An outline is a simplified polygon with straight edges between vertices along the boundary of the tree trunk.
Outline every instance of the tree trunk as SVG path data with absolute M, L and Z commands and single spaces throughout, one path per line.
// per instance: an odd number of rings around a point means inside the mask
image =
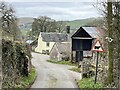
M 2 87 L 2 29 L 0 24 L 0 90 Z M 0 23 L 1 23 L 1 22 L 0 21 Z
M 108 55 L 109 63 L 108 76 L 108 84 L 111 84 L 113 81 L 113 56 L 112 58 L 113 54 L 113 44 L 112 46 L 113 42 L 109 42 L 108 45 L 108 53 L 109 51 Z M 108 10 L 107 17 L 107 22 L 108 34 L 109 38 L 112 38 L 112 2 L 108 2 L 110 1 L 108 0 L 107 5 L 107 12 Z

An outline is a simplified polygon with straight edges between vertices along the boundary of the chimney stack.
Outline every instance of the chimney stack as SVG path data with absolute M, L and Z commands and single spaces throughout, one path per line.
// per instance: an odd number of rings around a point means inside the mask
M 66 26 L 66 30 L 67 34 L 70 34 L 70 26 Z

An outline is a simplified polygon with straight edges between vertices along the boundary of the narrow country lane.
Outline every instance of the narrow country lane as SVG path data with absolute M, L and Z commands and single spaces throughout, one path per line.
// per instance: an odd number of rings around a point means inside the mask
M 32 63 L 35 67 L 37 71 L 37 76 L 36 80 L 32 86 L 30 87 L 33 88 L 77 88 L 77 86 L 75 80 L 76 79 L 81 79 L 81 75 L 82 74 L 78 73 L 68 70 L 70 68 L 74 66 L 64 65 L 55 64 L 45 61 L 49 59 L 49 56 L 48 55 L 44 55 L 35 53 L 32 53 L 33 59 L 32 58 Z

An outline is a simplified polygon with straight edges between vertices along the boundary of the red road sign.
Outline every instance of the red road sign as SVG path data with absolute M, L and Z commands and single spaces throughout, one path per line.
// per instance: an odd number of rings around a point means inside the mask
M 104 50 L 100 41 L 98 39 L 93 46 L 91 50 L 93 51 L 100 52 L 104 52 Z

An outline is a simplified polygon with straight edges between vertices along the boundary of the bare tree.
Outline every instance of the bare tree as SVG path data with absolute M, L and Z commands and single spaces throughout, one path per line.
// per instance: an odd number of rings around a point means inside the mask
M 32 35 L 33 36 L 38 37 L 39 33 L 42 32 L 63 32 L 63 31 L 65 28 L 65 23 L 64 25 L 62 21 L 58 21 L 57 23 L 57 21 L 46 16 L 40 16 L 42 17 L 35 18 L 33 23 L 32 24 L 32 31 L 30 32 Z
M 18 29 L 17 23 L 17 19 L 14 14 L 15 12 L 12 7 L 8 7 L 4 2 L 1 2 L 0 5 L 1 15 L 0 19 L 2 28 L 2 35 L 4 39 L 7 37 L 10 39 L 11 36 L 14 41 L 16 38 L 17 33 L 19 32 Z
M 119 29 L 120 23 L 120 0 L 118 3 L 118 0 L 114 0 L 114 2 L 112 2 L 108 0 L 107 2 L 103 2 L 99 4 L 100 6 L 99 5 L 99 10 L 103 12 L 104 13 L 102 13 L 105 19 L 104 20 L 106 29 L 106 33 L 105 33 L 107 37 L 106 38 L 108 45 L 107 50 L 108 50 L 107 54 L 108 53 L 106 57 L 108 57 L 108 63 L 109 61 L 108 66 L 109 66 L 108 73 L 107 83 L 109 86 L 110 87 L 118 87 L 119 83 L 118 81 L 120 73 L 119 74 L 120 70 L 119 72 L 120 68 L 119 66 L 120 60 L 120 47 L 119 49 L 120 43 L 119 45 L 120 40 L 119 35 L 120 37 L 120 27 Z

